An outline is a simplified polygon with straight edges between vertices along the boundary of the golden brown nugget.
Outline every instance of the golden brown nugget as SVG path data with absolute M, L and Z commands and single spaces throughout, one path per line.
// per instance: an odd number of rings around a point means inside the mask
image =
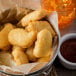
M 46 57 L 43 57 L 38 59 L 37 62 L 48 62 L 52 59 L 51 58 L 50 56 Z
M 56 35 L 55 31 L 53 29 L 50 24 L 46 21 L 33 21 L 32 23 L 31 21 L 25 29 L 28 31 L 35 31 L 39 32 L 44 29 L 47 29 L 49 32 L 50 30 L 50 32 L 54 37 Z
M 16 45 L 22 47 L 23 48 L 27 48 L 31 46 L 35 40 L 36 38 L 36 32 L 32 31 L 31 32 L 27 32 L 23 29 L 21 28 L 17 28 L 11 31 L 10 32 L 8 36 L 9 41 L 12 45 Z
M 28 48 L 26 52 L 27 55 L 29 60 L 32 61 L 36 61 L 36 58 L 33 54 L 33 52 L 34 46 L 32 46 Z
M 39 20 L 46 16 L 47 14 L 47 12 L 43 9 L 39 9 L 35 11 L 34 11 L 23 17 L 19 23 L 18 22 L 18 26 L 23 26 L 24 27 L 28 25 L 28 23 L 34 21 Z
M 12 52 L 12 54 L 17 65 L 25 64 L 29 62 L 27 56 L 24 52 L 22 48 L 17 46 L 14 46 Z
M 2 48 L 9 46 L 10 44 L 8 40 L 8 34 L 12 29 L 13 31 L 14 27 L 11 23 L 8 23 L 4 25 L 4 27 L 0 32 L 0 49 L 4 49 Z
M 40 31 L 37 36 L 37 40 L 35 44 L 34 53 L 33 51 L 34 56 L 38 57 L 38 58 L 42 57 L 49 56 L 51 52 L 50 50 L 52 46 L 52 36 L 48 30 L 47 29 L 43 29 L 45 30 Z

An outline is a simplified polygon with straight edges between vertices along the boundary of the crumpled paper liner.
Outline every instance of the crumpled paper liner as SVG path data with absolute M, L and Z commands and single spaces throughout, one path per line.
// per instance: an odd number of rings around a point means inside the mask
M 58 76 L 55 66 L 54 68 L 54 65 L 51 71 L 48 76 Z M 1 74 L 0 72 L 0 76 L 10 76 L 2 73 Z
M 10 22 L 14 24 L 18 23 L 18 22 L 22 17 L 28 13 L 29 13 L 35 9 L 40 8 L 40 0 L 5 0 L 7 1 L 3 0 L 0 0 L 0 25 L 3 25 L 5 23 Z M 15 66 L 11 67 L 13 66 L 10 67 L 3 65 L 0 66 L 0 70 L 1 70 L 10 74 L 12 73 L 13 74 L 28 74 L 28 73 L 36 71 L 40 69 L 46 65 L 48 63 L 46 62 L 44 63 L 36 63 L 24 64 L 20 66 Z M 57 33 L 58 35 L 58 28 L 57 30 L 58 24 L 57 19 L 58 21 L 57 17 L 57 13 L 55 12 L 53 12 L 53 13 L 49 15 L 46 19 L 53 25 L 53 27 Z M 54 56 L 56 50 L 58 45 L 58 38 L 57 35 L 54 39 L 53 56 Z M 25 9 L 26 7 L 31 9 L 33 10 L 28 10 L 28 12 L 25 12 L 26 9 Z M 25 7 L 25 8 L 21 8 L 21 7 Z

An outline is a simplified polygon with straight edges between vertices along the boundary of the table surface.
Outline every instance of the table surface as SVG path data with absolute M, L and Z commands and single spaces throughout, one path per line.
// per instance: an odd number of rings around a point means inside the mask
M 69 70 L 63 67 L 60 63 L 58 59 L 59 58 L 57 58 L 54 64 L 55 64 L 56 69 L 57 73 L 58 76 L 76 76 L 76 70 Z M 76 33 L 76 18 L 70 25 L 70 27 L 65 28 L 67 29 L 61 30 L 61 36 L 64 36 L 65 34 L 72 33 Z
M 76 76 L 76 70 L 69 70 L 62 66 L 61 63 L 60 63 L 58 58 L 57 58 L 54 64 L 56 69 L 57 75 L 58 76 Z

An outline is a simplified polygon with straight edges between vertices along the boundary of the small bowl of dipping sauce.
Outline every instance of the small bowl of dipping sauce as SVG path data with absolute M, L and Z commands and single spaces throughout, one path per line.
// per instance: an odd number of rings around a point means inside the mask
M 62 65 L 67 68 L 70 69 L 76 69 L 76 33 L 70 33 L 72 34 L 68 34 L 62 37 L 60 42 L 60 46 L 58 56 Z

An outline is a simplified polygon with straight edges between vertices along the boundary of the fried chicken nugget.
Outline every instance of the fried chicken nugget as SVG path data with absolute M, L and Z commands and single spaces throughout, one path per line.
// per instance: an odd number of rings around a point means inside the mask
M 52 59 L 53 55 L 53 52 L 52 47 L 50 50 L 51 52 L 49 56 L 39 58 L 37 61 L 38 62 L 48 62 Z
M 42 57 L 49 56 L 51 52 L 50 50 L 52 45 L 52 36 L 48 30 L 47 29 L 43 29 L 45 30 L 40 31 L 37 36 L 37 40 L 35 44 L 34 53 L 33 51 L 34 56 L 36 56 L 38 58 Z
M 12 29 L 13 31 L 14 27 L 11 23 L 8 23 L 4 25 L 4 27 L 0 32 L 0 49 L 2 49 L 10 45 L 9 41 L 8 40 L 8 34 Z
M 19 23 L 18 22 L 18 26 L 23 26 L 24 27 L 28 25 L 28 23 L 34 21 L 39 20 L 46 16 L 47 14 L 47 12 L 43 9 L 39 9 L 35 11 L 34 11 L 23 17 Z
M 28 48 L 26 52 L 27 55 L 29 60 L 32 61 L 36 61 L 36 58 L 33 54 L 33 52 L 34 46 L 32 46 Z
M 9 41 L 12 45 L 16 45 L 22 47 L 23 48 L 27 48 L 31 46 L 35 40 L 36 38 L 36 32 L 32 31 L 31 32 L 27 32 L 23 29 L 21 28 L 17 28 L 11 31 L 10 32 L 8 36 Z
M 46 56 L 48 57 L 43 57 L 38 59 L 37 62 L 49 62 L 51 60 L 50 56 Z
M 53 29 L 50 24 L 46 21 L 33 21 L 32 23 L 31 21 L 25 29 L 28 31 L 35 31 L 39 32 L 43 29 L 47 29 L 49 32 L 50 30 L 50 32 L 54 37 L 56 35 L 55 31 Z
M 22 48 L 17 46 L 14 46 L 12 52 L 12 54 L 17 65 L 25 64 L 29 62 L 29 61 L 26 54 L 24 52 Z

